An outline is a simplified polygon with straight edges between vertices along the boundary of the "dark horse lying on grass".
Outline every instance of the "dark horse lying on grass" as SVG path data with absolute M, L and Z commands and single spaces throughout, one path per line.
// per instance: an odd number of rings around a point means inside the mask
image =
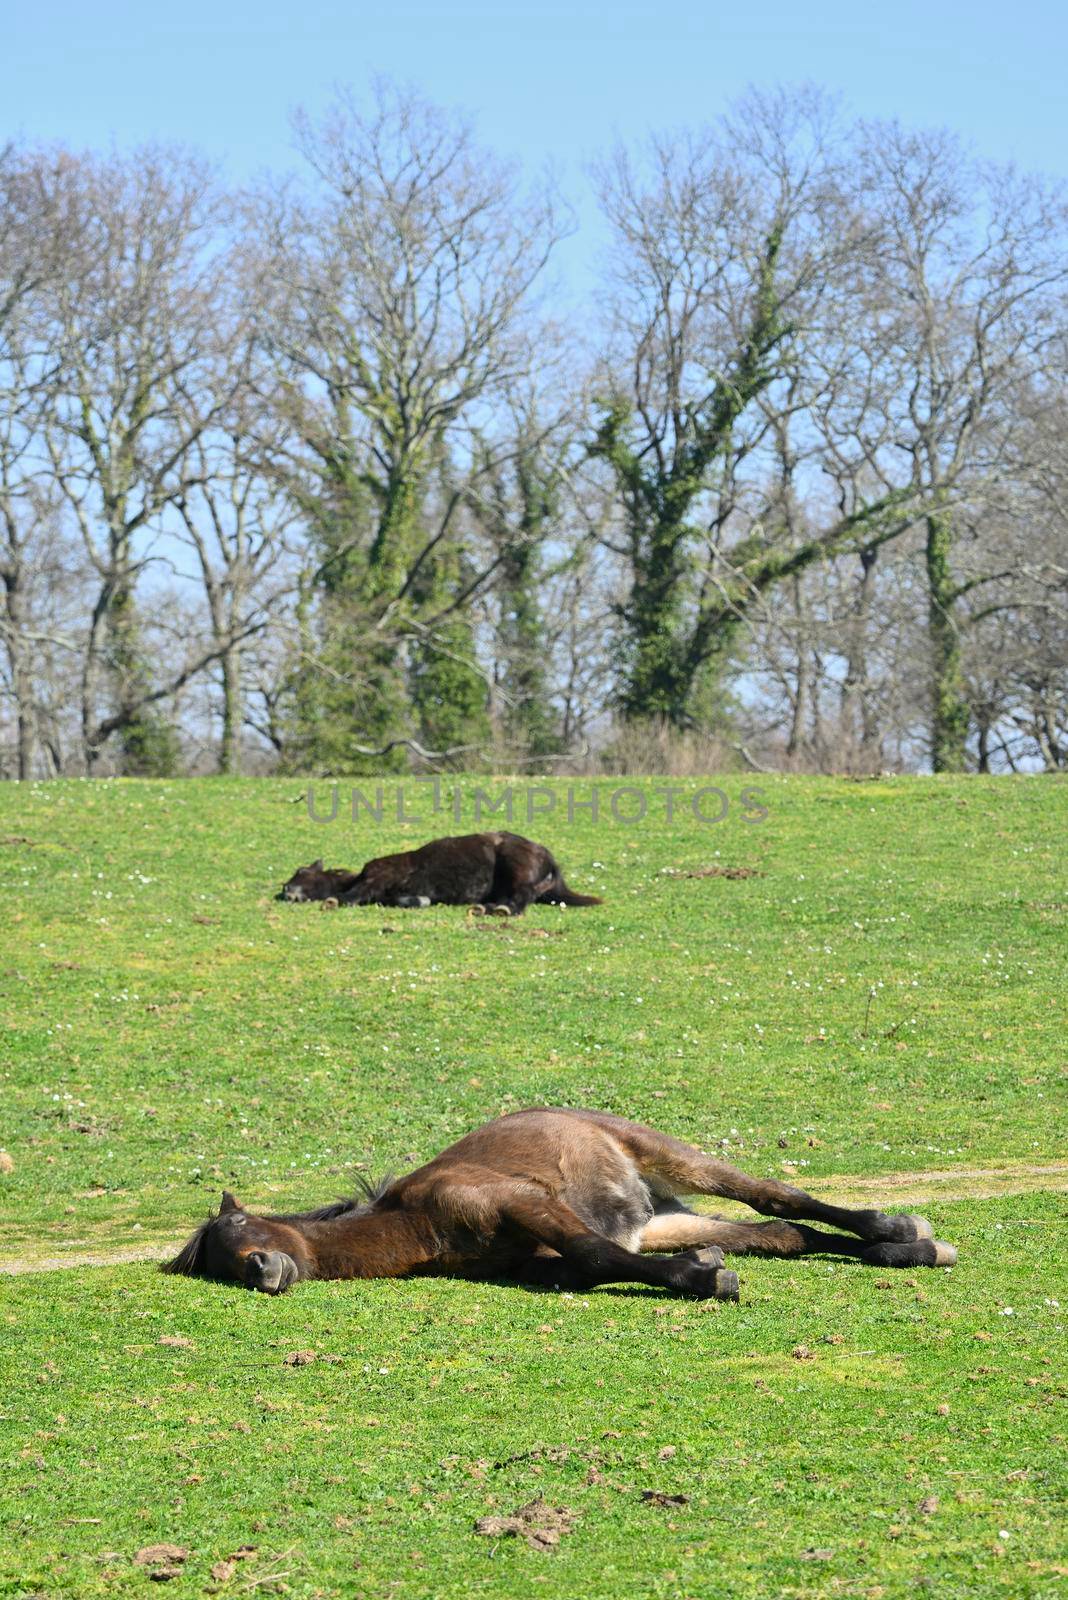
M 299 1214 L 260 1216 L 247 1212 L 230 1193 L 163 1271 L 233 1281 L 271 1294 L 282 1293 L 298 1280 L 393 1277 L 419 1273 L 517 1281 L 580 1291 L 604 1283 L 639 1282 L 696 1297 L 738 1299 L 738 1277 L 723 1267 L 723 1252 L 790 1257 L 815 1251 L 854 1257 L 881 1268 L 953 1265 L 956 1250 L 932 1238 L 930 1225 L 919 1217 L 836 1207 L 776 1180 L 754 1179 L 669 1136 L 616 1116 L 585 1110 L 534 1109 L 515 1112 L 478 1128 L 416 1171 L 367 1191 L 366 1197 Z M 776 1222 L 735 1222 L 696 1214 L 679 1201 L 679 1194 L 708 1194 L 742 1201 Z M 818 1231 L 801 1219 L 811 1219 L 858 1236 Z
M 298 870 L 284 886 L 279 897 L 288 901 L 335 899 L 341 905 L 379 904 L 400 907 L 424 907 L 432 904 L 471 905 L 497 915 L 520 915 L 531 902 L 590 907 L 601 903 L 598 898 L 574 892 L 565 884 L 560 868 L 547 848 L 510 832 L 491 832 L 438 839 L 417 849 L 370 860 L 358 873 L 324 867 L 321 859 Z

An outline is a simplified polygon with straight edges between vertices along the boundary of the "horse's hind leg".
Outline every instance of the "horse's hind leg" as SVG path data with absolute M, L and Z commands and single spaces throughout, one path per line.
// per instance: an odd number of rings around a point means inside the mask
M 552 885 L 553 876 L 539 878 L 536 869 L 526 862 L 519 864 L 499 859 L 493 885 L 485 903 L 485 910 L 490 914 L 519 916 Z
M 773 1179 L 753 1179 L 723 1164 L 711 1163 L 719 1171 L 714 1175 L 715 1189 L 703 1191 L 743 1201 L 763 1215 L 794 1221 L 812 1221 L 856 1235 L 871 1249 L 860 1252 L 861 1259 L 880 1265 L 934 1265 L 951 1264 L 957 1255 L 952 1247 L 933 1240 L 931 1225 L 925 1218 L 910 1214 L 888 1214 L 875 1209 L 854 1209 L 824 1203 L 802 1190 Z
M 800 1254 L 804 1248 L 799 1229 L 783 1224 L 738 1224 L 681 1210 L 661 1212 L 650 1219 L 641 1230 L 638 1248 L 641 1252 L 682 1252 L 698 1247 L 708 1247 L 718 1251 L 721 1258 L 724 1253 L 763 1253 L 787 1255 Z M 763 1234 L 766 1242 L 758 1249 L 757 1240 Z
M 951 1246 L 925 1238 L 906 1244 L 874 1245 L 837 1233 L 822 1232 L 801 1223 L 781 1221 L 750 1223 L 707 1217 L 686 1211 L 665 1211 L 653 1217 L 642 1230 L 639 1247 L 642 1252 L 687 1251 L 698 1245 L 712 1248 L 720 1254 L 747 1254 L 785 1258 L 814 1253 L 840 1255 L 859 1259 L 868 1264 L 887 1266 L 951 1265 L 956 1255 Z
M 799 1189 L 774 1179 L 755 1179 L 675 1139 L 632 1124 L 621 1124 L 617 1134 L 630 1150 L 642 1174 L 656 1186 L 679 1194 L 705 1194 L 741 1201 L 763 1215 L 796 1222 L 812 1221 L 857 1235 L 870 1249 L 853 1252 L 871 1264 L 883 1266 L 949 1265 L 956 1259 L 953 1247 L 933 1240 L 931 1226 L 924 1218 L 911 1215 L 890 1215 L 877 1210 L 853 1209 L 827 1204 Z

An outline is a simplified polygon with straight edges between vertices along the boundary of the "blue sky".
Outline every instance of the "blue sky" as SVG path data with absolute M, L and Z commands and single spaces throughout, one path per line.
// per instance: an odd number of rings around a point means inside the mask
M 583 163 L 615 138 L 711 118 L 748 85 L 812 80 L 840 93 L 856 113 L 953 127 L 988 155 L 1068 177 L 1064 77 L 1068 53 L 1068 5 L 1050 0 L 930 0 L 872 4 L 870 0 L 772 0 L 728 5 L 692 0 L 677 6 L 623 0 L 496 0 L 349 0 L 177 0 L 170 8 L 140 0 L 7 0 L 0 30 L 0 138 L 13 135 L 99 148 L 157 139 L 195 144 L 220 161 L 235 180 L 292 163 L 288 115 L 298 104 L 319 111 L 340 81 L 362 86 L 377 72 L 411 83 L 436 101 L 473 113 L 484 141 L 535 169 L 551 158 L 590 228 L 583 182 Z

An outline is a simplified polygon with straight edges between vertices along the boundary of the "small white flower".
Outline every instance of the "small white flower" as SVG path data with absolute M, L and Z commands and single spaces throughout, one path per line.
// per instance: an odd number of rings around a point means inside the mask
M 1000 1314 L 1004 1316 L 1013 1316 L 1015 1313 L 1013 1307 L 1002 1307 Z

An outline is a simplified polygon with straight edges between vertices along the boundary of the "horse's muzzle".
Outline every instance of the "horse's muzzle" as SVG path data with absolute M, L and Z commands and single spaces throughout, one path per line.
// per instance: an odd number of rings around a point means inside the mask
M 296 1262 L 288 1254 L 278 1251 L 253 1251 L 246 1259 L 246 1284 L 248 1288 L 275 1295 L 285 1292 L 300 1276 Z

